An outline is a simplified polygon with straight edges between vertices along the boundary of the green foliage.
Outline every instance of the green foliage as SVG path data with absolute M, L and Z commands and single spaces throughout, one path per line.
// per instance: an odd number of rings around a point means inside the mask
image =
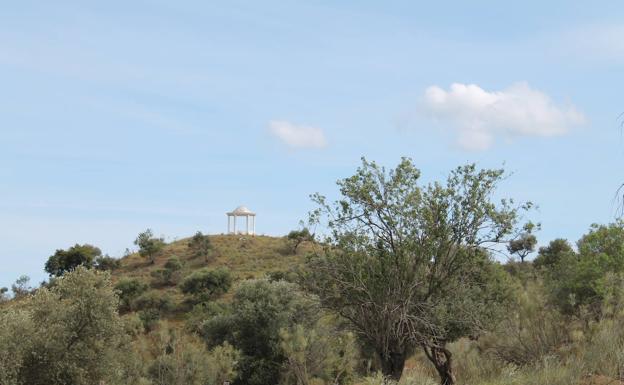
M 281 347 L 286 358 L 285 367 L 280 384 L 286 385 L 291 384 L 303 385 L 316 384 L 347 384 L 353 382 L 358 352 L 353 334 L 338 331 L 326 322 L 319 322 L 311 327 L 306 327 L 299 325 L 289 328 L 281 328 L 280 333 Z
M 296 254 L 298 248 L 303 242 L 308 241 L 314 241 L 314 235 L 310 233 L 309 229 L 305 226 L 303 229 L 290 231 L 286 237 L 291 245 L 293 255 Z
M 118 301 L 108 275 L 80 267 L 56 280 L 51 288 L 42 287 L 18 309 L 0 313 L 3 323 L 10 326 L 0 333 L 0 365 L 7 365 L 7 359 L 12 369 L 0 370 L 10 380 L 5 378 L 3 384 L 28 385 L 63 385 L 67 384 L 84 385 L 96 384 L 102 381 L 113 381 L 121 374 L 120 366 L 125 338 L 124 328 L 117 312 Z
M 557 249 L 551 247 L 557 256 L 548 258 L 549 254 L 545 254 L 543 261 L 549 261 L 545 276 L 547 285 L 550 290 L 552 302 L 556 304 L 565 314 L 580 316 L 584 314 L 591 318 L 601 317 L 601 304 L 608 294 L 609 289 L 606 280 L 608 274 L 624 275 L 624 222 L 618 222 L 607 225 L 592 225 L 589 232 L 578 241 L 578 253 L 571 252 L 564 246 L 559 244 Z
M 95 268 L 102 271 L 113 271 L 117 269 L 121 266 L 121 262 L 119 259 L 115 258 L 106 255 L 104 256 L 100 256 L 95 259 Z
M 212 343 L 219 343 L 223 340 L 227 340 L 242 353 L 237 365 L 238 377 L 235 383 L 254 385 L 273 385 L 279 377 L 286 358 L 281 347 L 280 330 L 292 327 L 297 324 L 307 326 L 314 322 L 319 311 L 315 301 L 297 290 L 295 285 L 283 281 L 273 282 L 261 280 L 242 281 L 235 294 L 229 311 L 206 321 L 204 328 L 205 338 Z
M 8 296 L 6 293 L 8 292 L 8 288 L 6 287 L 1 287 L 0 290 L 0 303 L 4 302 L 8 300 Z
M 312 198 L 320 207 L 311 214 L 311 221 L 326 225 L 329 231 L 324 252 L 313 256 L 308 263 L 307 287 L 320 296 L 323 305 L 335 311 L 349 321 L 354 330 L 374 348 L 380 359 L 384 373 L 396 379 L 400 378 L 406 357 L 419 345 L 436 350 L 430 354 L 435 367 L 451 381 L 450 354 L 443 345 L 464 336 L 476 335 L 500 314 L 499 305 L 509 297 L 510 290 L 502 289 L 508 283 L 500 267 L 493 263 L 483 247 L 505 241 L 513 233 L 519 209 L 530 208 L 530 203 L 516 208 L 510 199 L 495 203 L 492 196 L 503 175 L 503 170 L 477 170 L 474 165 L 463 166 L 452 171 L 445 184 L 434 183 L 421 187 L 418 182 L 420 171 L 405 157 L 396 169 L 388 171 L 374 163 L 364 160 L 354 176 L 338 181 L 342 198 L 332 205 L 318 193 Z
M 151 276 L 154 278 L 153 282 L 156 286 L 171 285 L 175 285 L 179 281 L 180 277 L 180 271 L 183 266 L 180 260 L 176 256 L 172 256 L 174 257 L 169 258 L 162 269 L 158 269 L 151 272 Z
M 534 226 L 531 222 L 530 224 L 525 225 L 524 232 L 522 232 L 518 238 L 510 240 L 507 247 L 508 251 L 513 255 L 517 255 L 523 264 L 525 258 L 531 253 L 535 251 L 535 248 L 537 244 L 537 238 L 532 233 Z
M 164 248 L 165 244 L 164 239 L 160 238 L 154 237 L 151 228 L 146 230 L 138 235 L 134 242 L 139 248 L 139 253 L 142 257 L 147 258 L 153 264 L 155 260 L 156 255 Z
M 204 258 L 205 262 L 209 262 L 211 254 L 213 248 L 208 235 L 204 235 L 202 232 L 198 231 L 191 239 L 188 243 L 188 247 L 195 258 L 199 257 Z
M 33 292 L 33 288 L 30 285 L 30 278 L 26 275 L 22 275 L 16 280 L 14 284 L 12 284 L 11 288 L 14 298 L 20 298 L 24 297 Z
M 131 307 L 133 301 L 142 294 L 148 289 L 148 285 L 138 279 L 129 278 L 131 279 L 121 279 L 115 286 L 115 290 L 117 291 L 120 301 L 120 311 L 129 311 Z
M 153 385 L 222 385 L 224 381 L 231 380 L 235 375 L 234 366 L 239 353 L 228 344 L 216 347 L 211 351 L 206 351 L 203 345 L 193 338 L 179 333 L 173 328 L 164 328 L 149 335 L 149 346 L 145 347 L 144 355 L 152 356 L 146 370 L 146 374 Z
M 195 272 L 186 277 L 180 284 L 180 288 L 183 293 L 191 295 L 194 302 L 206 302 L 214 299 L 228 291 L 232 282 L 232 278 L 228 269 L 220 268 L 215 270 L 203 269 Z
M 536 268 L 552 269 L 562 261 L 568 261 L 575 258 L 575 253 L 567 240 L 560 238 L 550 241 L 549 245 L 544 247 L 540 247 L 538 254 L 533 263 Z
M 566 347 L 572 341 L 571 331 L 568 327 L 568 320 L 555 310 L 547 305 L 546 300 L 539 287 L 533 286 L 521 292 L 517 306 L 510 310 L 507 318 L 500 323 L 494 332 L 487 335 L 480 339 L 480 348 L 487 354 L 504 363 L 522 366 L 536 363 L 542 361 L 545 357 L 555 355 Z
M 35 326 L 29 312 L 24 309 L 0 309 L 0 384 L 7 385 L 25 385 L 23 380 L 24 360 L 32 343 L 31 336 L 35 329 Z
M 157 291 L 152 290 L 144 293 L 138 297 L 133 301 L 131 306 L 134 311 L 138 311 L 139 317 L 143 324 L 145 331 L 150 331 L 154 329 L 160 319 L 166 314 L 171 312 L 175 307 L 174 302 L 170 295 L 160 293 Z
M 100 249 L 94 246 L 87 244 L 81 245 L 77 244 L 65 250 L 57 249 L 54 255 L 50 256 L 45 265 L 45 271 L 52 276 L 60 277 L 65 273 L 73 270 L 79 266 L 90 268 L 94 266 L 96 258 L 101 257 L 102 253 Z

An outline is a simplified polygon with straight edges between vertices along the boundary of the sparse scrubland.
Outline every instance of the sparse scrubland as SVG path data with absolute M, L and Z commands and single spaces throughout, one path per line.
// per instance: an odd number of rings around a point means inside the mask
M 0 385 L 107 384 L 208 385 L 225 383 L 257 385 L 385 384 L 422 385 L 440 384 L 495 385 L 624 384 L 624 222 L 594 226 L 574 245 L 560 238 L 540 248 L 532 261 L 525 259 L 535 248 L 534 231 L 538 226 L 527 221 L 532 204 L 491 198 L 504 174 L 499 170 L 479 170 L 470 165 L 453 170 L 446 181 L 425 185 L 419 183 L 420 172 L 405 158 L 394 170 L 386 170 L 366 160 L 353 176 L 339 182 L 342 198 L 335 204 L 316 194 L 318 209 L 312 212 L 307 228 L 298 229 L 283 237 L 200 234 L 166 244 L 147 230 L 137 237 L 137 251 L 118 260 L 103 255 L 95 245 L 78 245 L 54 252 L 45 266 L 51 280 L 33 289 L 25 277 L 17 281 L 9 298 L 7 290 L 0 291 Z M 507 250 L 521 260 L 504 260 L 502 253 Z

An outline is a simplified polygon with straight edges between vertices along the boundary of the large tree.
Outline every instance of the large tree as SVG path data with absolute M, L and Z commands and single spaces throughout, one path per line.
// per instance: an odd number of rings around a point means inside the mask
M 68 272 L 73 270 L 79 266 L 83 266 L 87 268 L 91 268 L 94 266 L 96 259 L 103 257 L 100 249 L 94 246 L 87 244 L 82 245 L 76 244 L 66 250 L 60 249 L 56 250 L 55 254 L 49 257 L 45 265 L 45 271 L 52 276 L 60 276 Z
M 396 168 L 388 171 L 374 163 L 364 160 L 354 176 L 338 181 L 342 198 L 332 204 L 319 194 L 312 195 L 319 208 L 311 213 L 311 221 L 326 227 L 327 233 L 324 249 L 309 260 L 305 282 L 308 288 L 318 294 L 324 306 L 335 311 L 349 321 L 354 330 L 374 349 L 379 357 L 383 373 L 395 379 L 400 379 L 406 358 L 417 348 L 422 348 L 439 373 L 442 384 L 455 384 L 451 356 L 446 344 L 463 336 L 475 336 L 501 314 L 497 305 L 506 302 L 512 295 L 505 275 L 498 264 L 492 262 L 488 248 L 503 242 L 514 232 L 519 210 L 529 208 L 530 204 L 515 206 L 512 200 L 493 201 L 492 195 L 503 176 L 503 170 L 479 170 L 473 165 L 462 166 L 452 171 L 445 183 L 419 184 L 420 172 L 409 159 L 404 158 Z

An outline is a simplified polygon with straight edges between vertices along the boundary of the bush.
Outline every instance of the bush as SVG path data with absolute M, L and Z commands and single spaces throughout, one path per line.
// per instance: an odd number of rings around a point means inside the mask
M 297 290 L 297 286 L 283 281 L 271 282 L 264 280 L 249 280 L 241 283 L 234 296 L 229 312 L 209 319 L 203 325 L 203 334 L 208 343 L 217 344 L 226 340 L 242 352 L 237 364 L 238 377 L 234 383 L 250 385 L 273 385 L 280 376 L 286 359 L 281 345 L 280 330 L 293 327 L 298 324 L 307 327 L 314 325 L 319 314 L 319 309 L 314 298 L 308 297 Z
M 142 294 L 148 289 L 148 285 L 140 280 L 136 279 L 121 279 L 115 286 L 115 290 L 116 290 L 120 300 L 120 311 L 131 311 L 131 306 L 133 301 Z
M 0 331 L 0 383 L 23 385 L 90 385 L 102 382 L 111 383 L 120 378 L 124 371 L 122 361 L 128 358 L 124 349 L 126 336 L 122 322 L 117 312 L 118 301 L 108 275 L 81 267 L 56 280 L 54 286 L 41 288 L 32 296 L 21 303 L 21 310 L 0 311 L 0 322 L 4 323 Z
M 139 312 L 139 317 L 143 324 L 145 331 L 150 331 L 154 329 L 160 319 L 166 314 L 171 312 L 175 307 L 173 300 L 170 295 L 161 293 L 157 291 L 150 291 L 143 294 L 134 300 L 132 304 L 132 309 Z
M 203 257 L 206 263 L 208 263 L 212 254 L 213 248 L 208 235 L 204 235 L 199 230 L 191 239 L 188 243 L 188 247 L 190 250 L 193 258 Z
M 101 256 L 95 259 L 95 268 L 99 270 L 106 271 L 112 271 L 118 269 L 121 265 L 121 261 L 118 259 L 105 255 L 107 256 Z
M 224 381 L 231 380 L 235 376 L 234 365 L 238 356 L 237 351 L 227 344 L 216 347 L 211 351 L 207 351 L 201 342 L 189 336 L 180 334 L 174 329 L 165 327 L 158 331 L 152 333 L 147 337 L 148 345 L 144 347 L 143 356 L 147 356 L 149 360 L 147 367 L 147 375 L 153 385 L 222 385 Z
M 151 275 L 154 279 L 153 284 L 157 286 L 168 285 L 175 285 L 179 281 L 182 264 L 176 256 L 169 258 L 165 264 L 163 269 L 158 269 L 151 272 Z
M 232 283 L 232 278 L 229 271 L 227 269 L 219 268 L 220 269 L 213 270 L 203 269 L 195 272 L 185 278 L 180 285 L 181 291 L 185 294 L 191 295 L 194 302 L 206 302 L 214 299 L 228 291 Z
M 537 287 L 530 287 L 522 294 L 516 311 L 511 313 L 508 318 L 501 323 L 496 331 L 485 336 L 480 341 L 480 345 L 485 353 L 505 363 L 523 366 L 538 362 L 551 355 L 555 355 L 572 341 L 571 330 L 567 319 L 555 310 L 547 306 L 545 299 Z
M 350 333 L 339 332 L 326 322 L 320 322 L 312 328 L 299 325 L 280 329 L 280 345 L 286 358 L 283 371 L 281 384 L 308 384 L 312 383 L 335 384 L 347 384 L 352 383 L 358 354 L 354 335 Z

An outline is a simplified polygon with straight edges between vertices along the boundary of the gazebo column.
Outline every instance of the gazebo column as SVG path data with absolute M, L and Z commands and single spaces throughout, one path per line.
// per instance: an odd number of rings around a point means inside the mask
M 233 233 L 236 234 L 236 215 L 234 215 L 233 218 Z
M 249 215 L 244 216 L 246 217 L 246 235 L 249 235 Z
M 256 217 L 255 215 L 252 217 L 253 221 L 253 235 L 257 234 L 256 233 Z

